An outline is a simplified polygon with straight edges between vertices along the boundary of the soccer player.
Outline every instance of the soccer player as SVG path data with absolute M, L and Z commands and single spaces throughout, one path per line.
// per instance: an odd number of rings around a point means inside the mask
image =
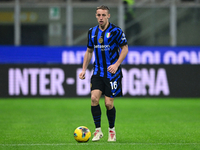
M 126 37 L 122 30 L 120 28 L 109 22 L 110 15 L 108 6 L 103 5 L 96 8 L 96 16 L 98 23 L 98 25 L 94 27 L 89 29 L 88 34 L 88 38 L 87 49 L 85 54 L 82 68 L 82 72 L 78 75 L 80 79 L 85 79 L 85 73 L 93 55 L 93 50 L 95 55 L 95 60 L 93 70 L 93 74 L 91 78 L 91 111 L 96 128 L 92 141 L 97 141 L 101 139 L 103 135 L 101 128 L 101 110 L 99 102 L 101 95 L 105 95 L 105 106 L 107 109 L 107 116 L 109 125 L 108 136 L 108 141 L 116 141 L 115 122 L 116 110 L 114 106 L 114 97 L 122 97 L 122 85 L 121 81 L 122 79 L 122 75 L 121 64 L 128 52 L 128 47 Z

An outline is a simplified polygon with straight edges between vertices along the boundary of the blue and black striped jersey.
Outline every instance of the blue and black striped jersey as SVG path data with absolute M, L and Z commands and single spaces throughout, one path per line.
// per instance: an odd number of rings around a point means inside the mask
M 88 34 L 88 40 L 87 47 L 92 48 L 94 49 L 95 59 L 94 66 L 94 70 L 93 75 L 97 75 L 97 76 L 109 78 L 111 79 L 113 76 L 109 71 L 108 73 L 107 68 L 111 65 L 115 63 L 118 59 L 119 57 L 120 47 L 125 45 L 127 44 L 127 40 L 124 33 L 123 32 L 120 28 L 111 23 L 110 22 L 106 30 L 103 31 L 99 29 L 99 25 L 89 29 Z M 121 67 L 120 65 L 115 75 L 114 76 L 122 75 Z

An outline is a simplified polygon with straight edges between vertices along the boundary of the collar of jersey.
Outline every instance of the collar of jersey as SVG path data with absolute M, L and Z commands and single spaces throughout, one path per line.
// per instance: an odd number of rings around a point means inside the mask
M 103 31 L 99 28 L 99 24 L 98 26 L 98 29 L 102 32 L 104 32 L 110 27 L 111 23 L 109 21 L 109 24 L 105 30 Z

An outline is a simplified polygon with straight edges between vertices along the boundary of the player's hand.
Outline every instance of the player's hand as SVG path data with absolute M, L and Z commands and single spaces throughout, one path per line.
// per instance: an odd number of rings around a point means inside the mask
M 108 71 L 113 74 L 115 74 L 118 68 L 119 67 L 115 64 L 112 64 L 114 65 L 110 65 L 108 68 Z
M 83 80 L 84 78 L 85 80 L 85 71 L 83 71 L 79 74 L 79 78 Z

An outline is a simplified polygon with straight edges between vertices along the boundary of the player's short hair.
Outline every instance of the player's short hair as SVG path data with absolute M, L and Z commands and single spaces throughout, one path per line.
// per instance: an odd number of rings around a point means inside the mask
M 109 10 L 110 10 L 108 6 L 102 5 L 100 7 L 99 5 L 96 9 L 96 10 L 100 9 L 105 10 L 107 10 L 109 14 Z

